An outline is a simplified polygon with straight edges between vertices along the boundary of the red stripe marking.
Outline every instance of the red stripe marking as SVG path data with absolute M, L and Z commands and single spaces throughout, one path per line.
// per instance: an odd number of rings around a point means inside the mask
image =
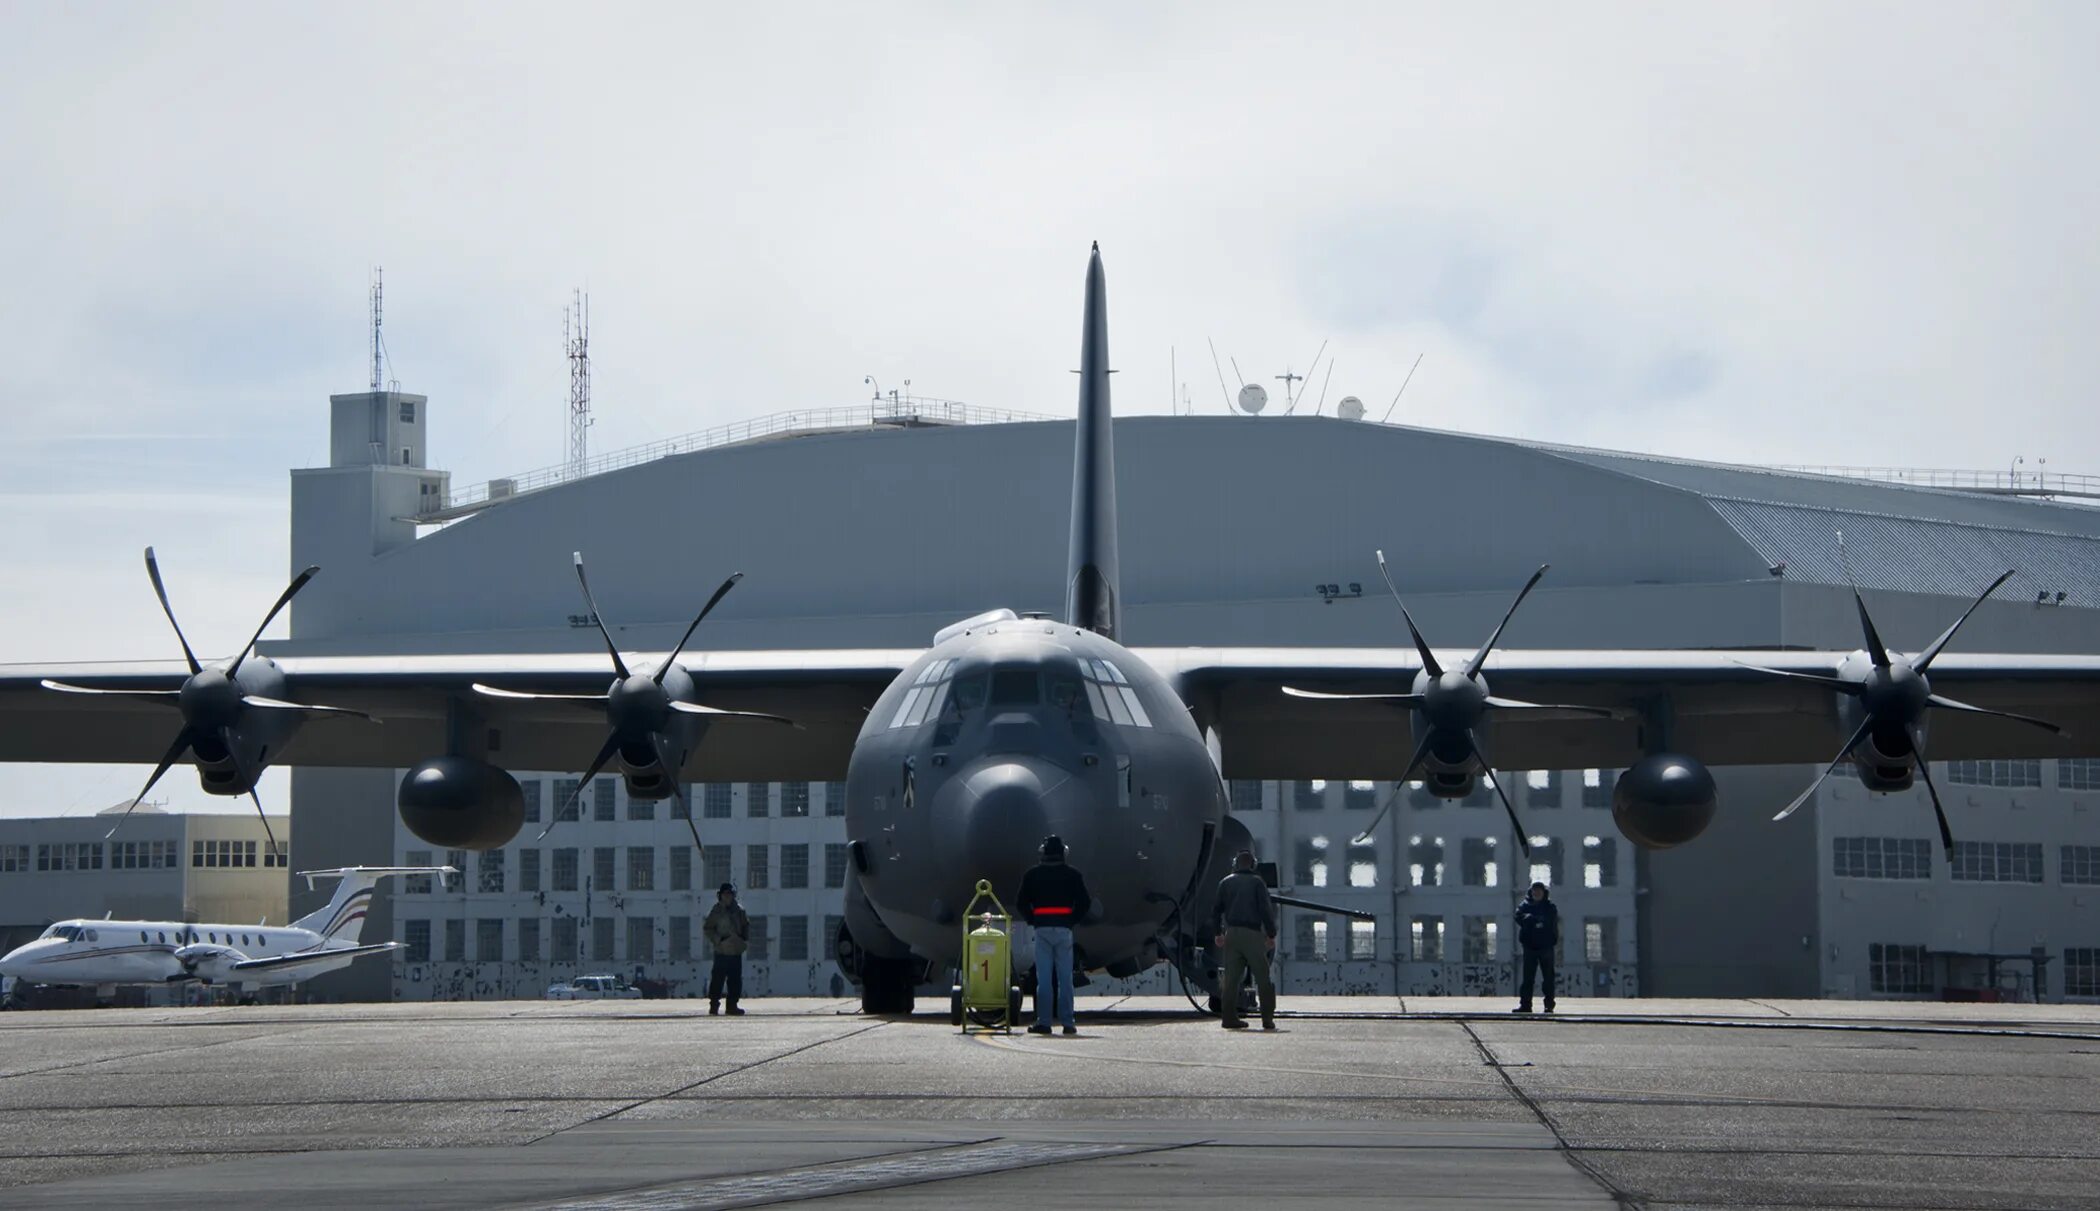
M 1058 916 L 1070 915 L 1074 911 L 1068 907 L 1061 907 L 1041 906 L 1034 910 L 1037 915 Z

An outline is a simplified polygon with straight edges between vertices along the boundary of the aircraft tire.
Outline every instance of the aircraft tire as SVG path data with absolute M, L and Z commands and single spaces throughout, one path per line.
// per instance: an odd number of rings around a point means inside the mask
M 965 1014 L 962 989 L 960 985 L 953 985 L 951 989 L 950 1012 L 951 1025 L 961 1027 L 965 1020 Z
M 914 1007 L 913 962 L 908 959 L 890 959 L 864 954 L 862 961 L 862 1009 L 865 1014 L 885 1016 L 908 1016 Z

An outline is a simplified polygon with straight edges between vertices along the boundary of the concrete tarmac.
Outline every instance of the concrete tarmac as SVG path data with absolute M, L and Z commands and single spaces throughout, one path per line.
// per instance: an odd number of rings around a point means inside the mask
M 2100 1208 L 2100 1007 L 1663 1000 L 1564 1001 L 1557 1016 L 1513 1017 L 1504 1000 L 1285 997 L 1282 1031 L 1229 1034 L 1176 998 L 1083 1002 L 1080 1036 L 961 1036 L 931 999 L 909 1021 L 861 1018 L 847 1001 L 754 1001 L 747 1017 L 709 1017 L 698 1002 L 527 1002 L 82 1011 L 0 1015 L 0 1204 L 45 1207 L 376 1206 L 682 1208 L 780 1205 L 975 1208 L 1054 1197 L 1062 1204 L 1148 1207 L 1885 1207 Z

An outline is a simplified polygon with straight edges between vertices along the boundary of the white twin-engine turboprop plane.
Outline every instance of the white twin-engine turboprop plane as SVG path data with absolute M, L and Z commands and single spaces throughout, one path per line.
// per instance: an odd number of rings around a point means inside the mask
M 178 922 L 77 919 L 55 922 L 39 937 L 0 958 L 0 976 L 28 984 L 96 987 L 98 999 L 108 1000 L 117 985 L 162 985 L 190 981 L 234 987 L 245 994 L 261 987 L 290 985 L 346 966 L 359 957 L 397 949 L 399 942 L 359 943 L 370 902 L 378 880 L 391 875 L 458 875 L 456 867 L 357 867 L 299 872 L 311 888 L 316 878 L 339 878 L 332 900 L 321 909 L 283 927 Z

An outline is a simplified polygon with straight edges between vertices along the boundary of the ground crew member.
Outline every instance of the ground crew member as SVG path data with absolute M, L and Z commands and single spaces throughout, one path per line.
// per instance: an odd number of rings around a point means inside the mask
M 1254 852 L 1244 849 L 1235 856 L 1233 873 L 1222 880 L 1216 892 L 1213 922 L 1214 943 L 1224 955 L 1219 989 L 1224 1029 L 1233 1030 L 1246 1029 L 1247 1023 L 1239 1014 L 1239 1000 L 1244 973 L 1251 968 L 1255 976 L 1264 1030 L 1275 1030 L 1275 991 L 1268 958 L 1274 951 L 1277 930 L 1275 910 L 1269 890 L 1257 872 Z
M 1016 904 L 1018 913 L 1032 926 L 1035 940 L 1036 1024 L 1028 1028 L 1032 1034 L 1050 1034 L 1053 1013 L 1066 1036 L 1077 1035 L 1072 983 L 1074 962 L 1072 926 L 1088 914 L 1092 901 L 1080 872 L 1066 864 L 1065 844 L 1054 833 L 1044 839 L 1039 850 L 1043 861 L 1024 875 Z
M 1555 1006 L 1555 963 L 1561 940 L 1561 927 L 1558 908 L 1550 899 L 1547 884 L 1535 881 L 1515 913 L 1519 944 L 1522 950 L 1519 1005 L 1512 1012 L 1531 1013 L 1533 1003 L 1533 982 L 1536 975 L 1543 974 L 1544 1012 L 1553 1013 Z
M 719 1014 L 726 991 L 727 1014 L 742 1015 L 746 1012 L 741 1007 L 743 957 L 749 943 L 749 916 L 737 901 L 734 883 L 724 882 L 718 890 L 717 902 L 705 919 L 702 932 L 714 955 L 708 983 L 709 1015 Z

